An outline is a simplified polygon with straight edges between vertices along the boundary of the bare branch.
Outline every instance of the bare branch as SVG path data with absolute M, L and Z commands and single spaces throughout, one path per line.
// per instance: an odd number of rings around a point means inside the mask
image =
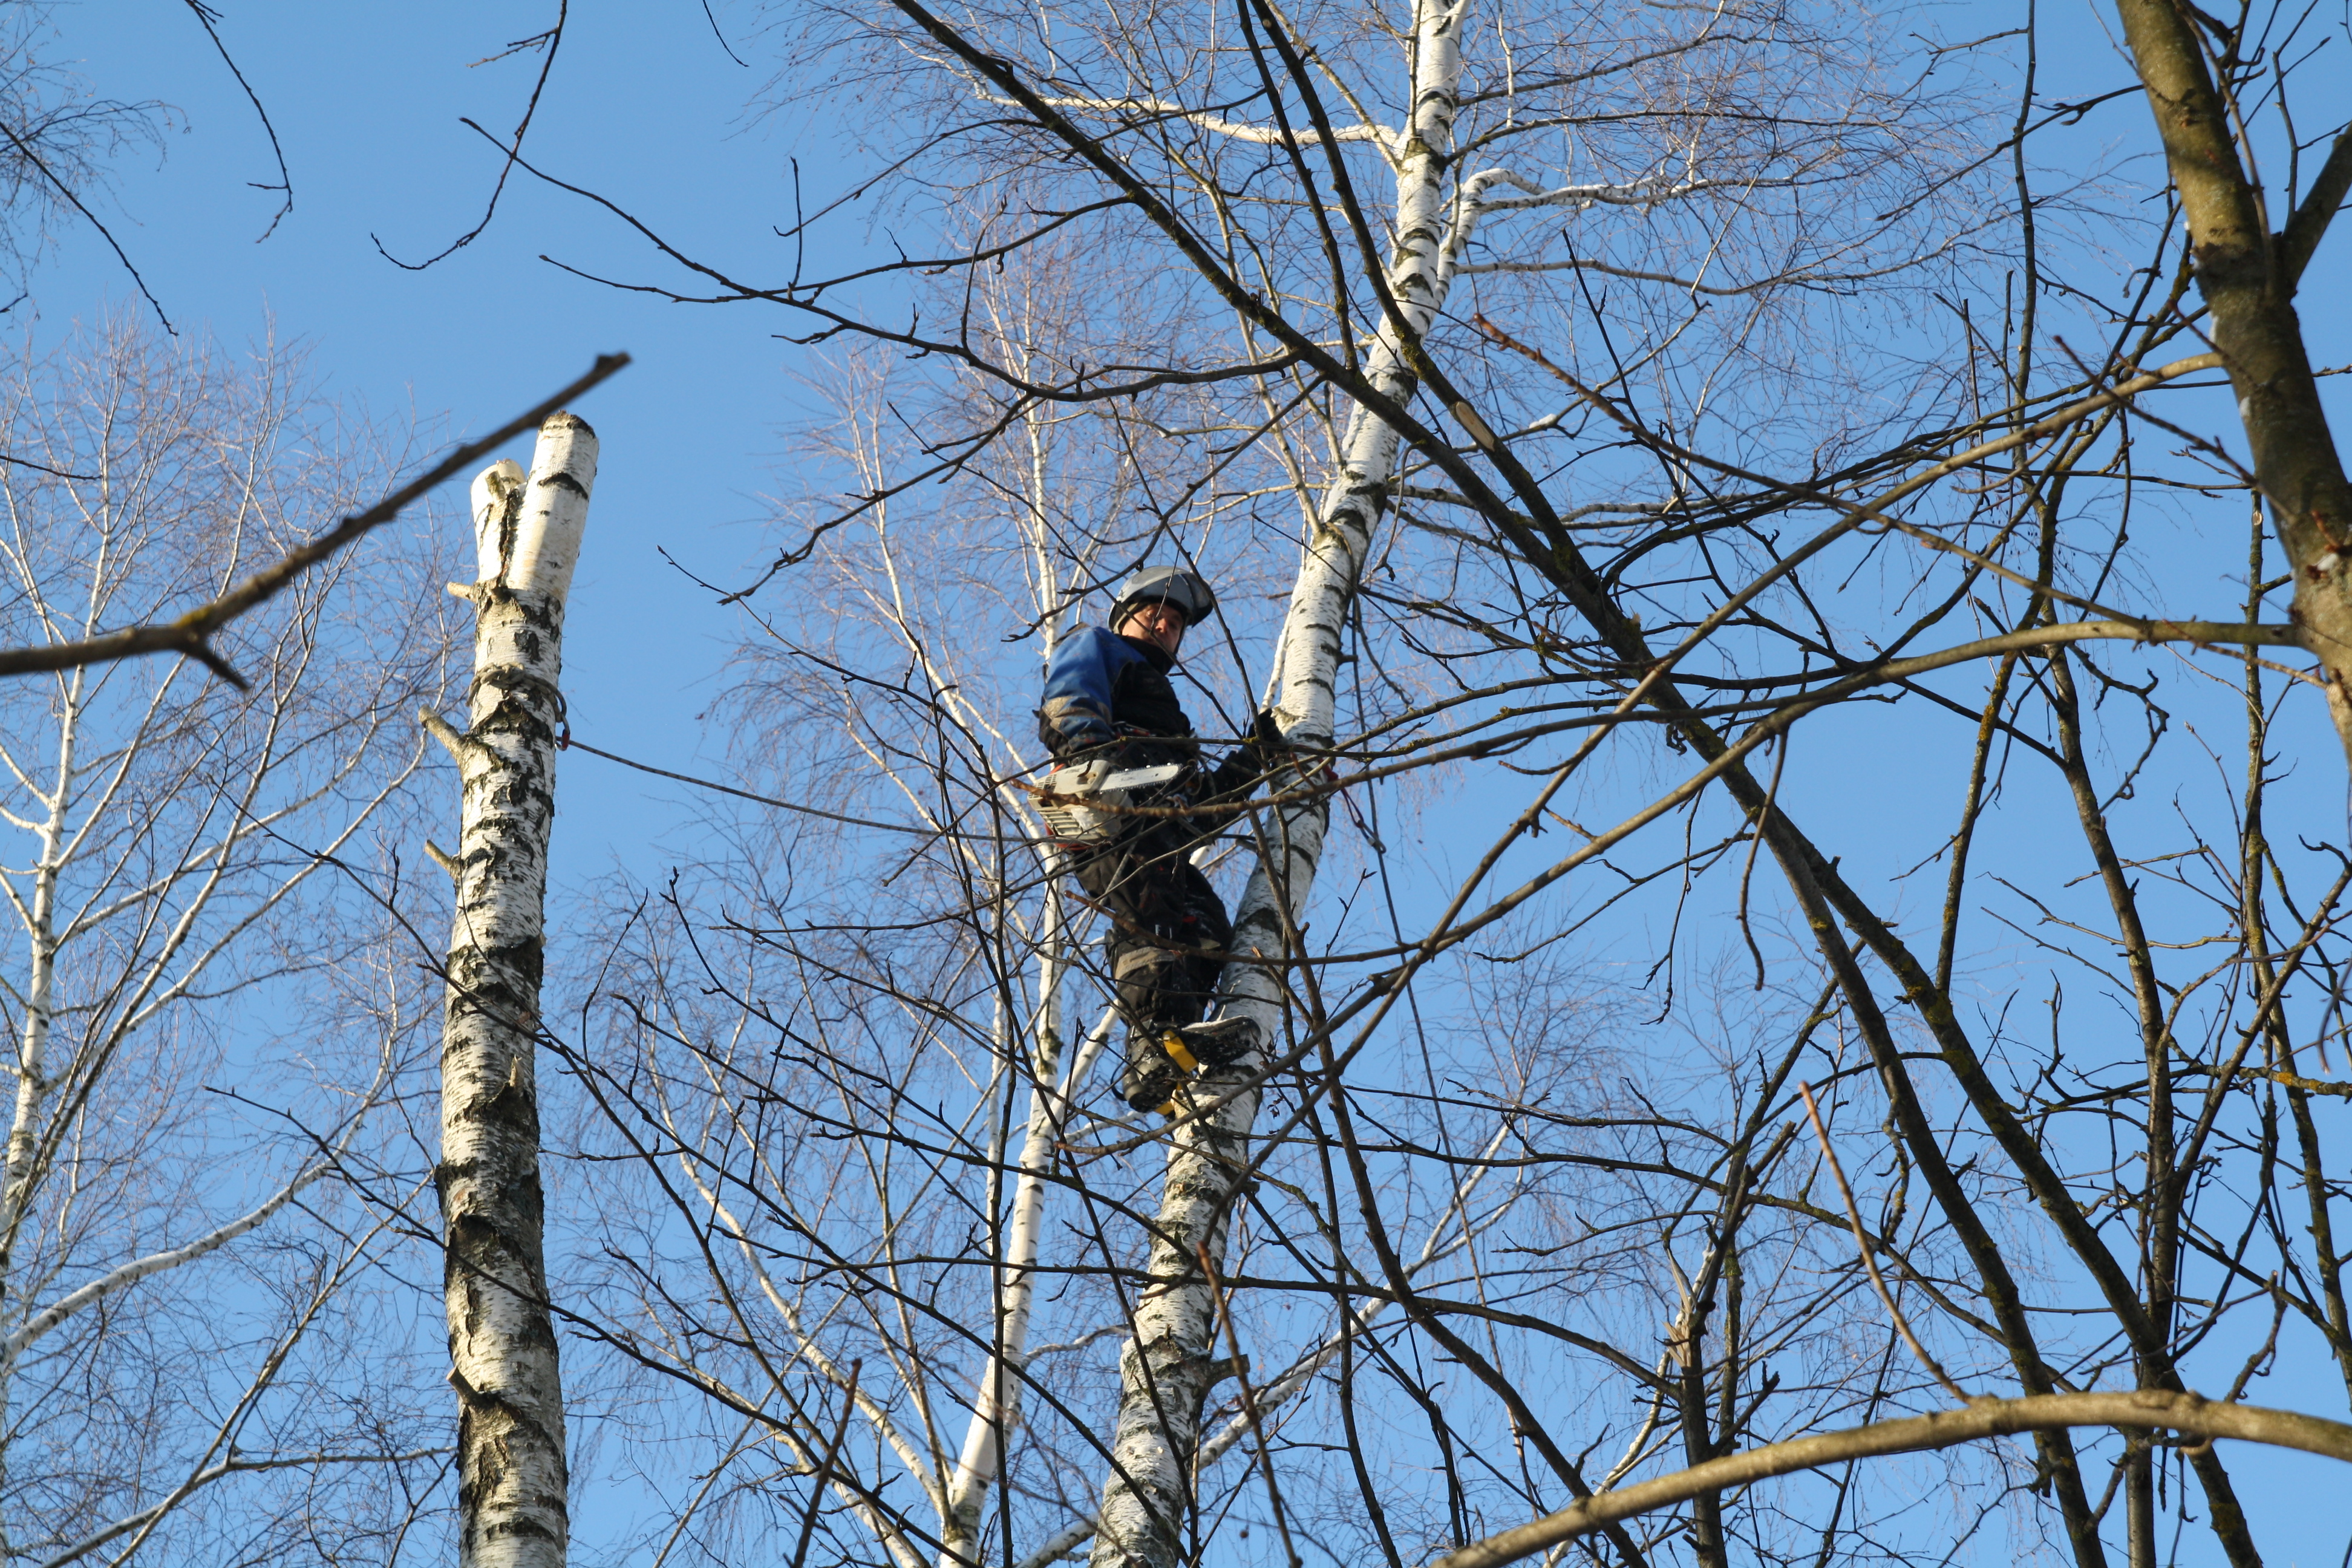
M 209 639 L 224 626 L 274 596 L 302 574 L 401 513 L 405 507 L 520 433 L 531 428 L 631 363 L 627 353 L 600 355 L 587 373 L 548 399 L 480 439 L 457 447 L 431 468 L 366 510 L 344 518 L 336 527 L 292 551 L 215 599 L 168 623 L 151 623 L 83 639 L 47 646 L 0 650 L 0 676 L 62 670 L 164 651 L 199 659 L 230 683 L 242 687 L 244 680 L 212 651 Z
M 1495 1568 L 1612 1523 L 1711 1492 L 1856 1459 L 1933 1450 L 2003 1436 L 2096 1426 L 2169 1430 L 2205 1440 L 2226 1437 L 2270 1445 L 2352 1462 L 2352 1425 L 2287 1411 L 2213 1402 L 2193 1393 L 2133 1392 L 2048 1394 L 2014 1399 L 1983 1398 L 1967 1407 L 1769 1445 L 1611 1492 L 1441 1556 L 1429 1568 Z

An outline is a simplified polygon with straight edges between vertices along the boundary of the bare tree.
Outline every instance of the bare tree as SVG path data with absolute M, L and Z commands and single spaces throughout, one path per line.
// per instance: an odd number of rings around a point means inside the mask
M 49 248 L 59 228 L 88 225 L 110 247 L 143 295 L 146 288 L 131 258 L 94 208 L 102 205 L 113 158 L 142 142 L 160 151 L 170 113 L 162 103 L 123 101 L 98 95 L 85 79 L 56 63 L 61 47 L 52 21 L 53 6 L 36 3 L 13 5 L 0 22 L 0 262 L 16 289 L 7 309 L 23 300 L 29 270 Z
M 434 580 L 432 552 L 412 546 L 314 572 L 223 637 L 249 679 L 233 688 L 183 662 L 75 668 L 0 688 L 0 743 L 14 847 L 0 881 L 20 940 L 4 979 L 13 1105 L 0 1203 L 0 1381 L 7 1411 L 0 1546 L 11 1562 L 124 1561 L 152 1544 L 227 1539 L 331 1555 L 401 1505 L 369 1472 L 393 1468 L 415 1484 L 439 1466 L 438 1447 L 408 1424 L 396 1389 L 350 1379 L 344 1359 L 394 1236 L 342 1184 L 415 1068 L 425 997 L 393 955 L 404 933 L 372 899 L 352 903 L 347 867 L 377 871 L 378 840 L 423 760 L 406 715 L 442 689 L 450 634 L 437 609 L 388 617 L 375 596 L 385 582 Z M 382 461 L 366 429 L 347 429 L 305 392 L 298 360 L 271 347 L 240 368 L 215 350 L 164 349 L 120 321 L 87 331 L 53 359 L 18 355 L 5 374 L 6 443 L 29 458 L 0 472 L 8 640 L 57 644 L 217 591 L 308 529 Z

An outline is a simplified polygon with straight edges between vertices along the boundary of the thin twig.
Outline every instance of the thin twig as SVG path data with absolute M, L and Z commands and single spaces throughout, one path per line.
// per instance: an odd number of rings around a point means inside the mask
M 770 806 L 846 825 L 913 835 L 930 838 L 940 836 L 934 829 L 856 816 L 772 797 L 720 783 L 661 768 L 609 752 L 580 741 L 567 732 L 561 742 L 566 750 L 578 750 L 642 773 L 670 779 Z
M 543 43 L 546 47 L 541 68 L 510 142 L 499 143 L 506 154 L 481 220 L 440 252 L 419 262 L 406 262 L 393 255 L 373 232 L 370 237 L 383 258 L 406 270 L 421 272 L 468 245 L 488 228 L 511 173 L 520 163 L 520 153 L 551 72 L 568 19 L 568 0 L 559 0 L 559 14 L 553 26 L 546 31 L 516 42 L 499 55 L 474 63 L 483 64 Z
M 1249 1381 L 1225 1295 L 1205 1243 L 1195 1248 L 1218 1320 L 1222 1323 L 1249 1429 L 1255 1442 L 1255 1457 L 1266 1485 L 1274 1518 L 1289 1568 L 1301 1568 L 1303 1561 L 1293 1545 L 1274 1469 L 1272 1458 L 1252 1385 Z
M 1859 1249 L 1863 1266 L 1899 1334 L 1914 1355 L 1947 1392 L 1966 1405 L 1978 1399 L 1959 1386 L 1918 1340 L 1894 1299 L 1874 1262 L 1868 1237 L 1859 1215 L 1853 1194 L 1831 1144 L 1809 1084 L 1801 1082 L 1798 1086 L 1827 1164 L 1838 1186 Z
M 200 0 L 186 0 L 186 4 L 205 28 L 227 68 L 249 99 L 269 141 L 280 177 L 278 184 L 247 182 L 254 188 L 282 193 L 282 204 L 256 243 L 266 241 L 293 208 L 294 203 L 289 172 L 278 135 L 259 96 L 229 53 L 215 25 L 222 14 Z
M 65 200 L 91 225 L 110 248 L 156 314 L 168 334 L 177 337 L 175 327 L 120 243 L 100 219 L 86 205 L 69 185 L 42 160 L 31 143 L 1 120 L 0 132 L 28 163 L 56 187 Z
M 841 1415 L 835 1432 L 813 1478 L 808 1505 L 803 1519 L 796 1548 L 792 1560 L 792 1568 L 803 1568 L 825 1489 L 845 1438 L 847 1429 L 856 1406 L 856 1390 L 863 1361 L 851 1362 Z

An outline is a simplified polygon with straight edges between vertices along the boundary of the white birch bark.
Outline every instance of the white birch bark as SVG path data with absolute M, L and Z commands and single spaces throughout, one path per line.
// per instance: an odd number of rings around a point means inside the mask
M 16 899 L 27 938 L 27 963 L 22 1023 L 16 1051 L 16 1086 L 0 1194 L 0 1289 L 14 1293 L 16 1287 L 16 1247 L 29 1215 L 35 1185 L 38 1142 L 51 1088 L 47 1048 L 55 1005 L 58 953 L 57 900 L 80 709 L 88 671 L 77 668 L 65 681 L 55 787 L 44 799 L 31 900 Z M 0 1410 L 14 1401 L 14 1357 L 0 1371 Z M 13 1531 L 0 1531 L 0 1545 L 13 1549 Z
M 65 681 L 55 788 L 44 800 L 29 907 L 23 911 L 28 947 L 23 1019 L 16 1050 L 16 1088 L 5 1160 L 5 1184 L 0 1184 L 0 1279 L 11 1279 L 16 1240 L 27 1216 L 34 1181 L 37 1142 L 50 1087 L 47 1047 L 55 1003 L 58 937 L 56 927 L 57 900 L 79 731 L 80 704 L 87 671 L 77 670 Z
M 1133 1333 L 1121 1356 L 1121 1390 L 1091 1568 L 1173 1568 L 1180 1561 L 1204 1399 L 1215 1367 L 1213 1301 L 1194 1254 L 1204 1247 L 1213 1264 L 1222 1262 L 1235 1179 L 1245 1165 L 1259 1096 L 1244 1091 L 1211 1116 L 1183 1124 L 1170 1138 L 1163 1195 L 1149 1255 L 1149 1285 L 1136 1302 Z M 1325 488 L 1275 651 L 1270 705 L 1287 739 L 1305 747 L 1328 746 L 1335 732 L 1334 700 L 1343 628 L 1399 447 L 1396 432 L 1359 406 L 1349 416 L 1338 472 Z M 1412 333 L 1419 335 L 1443 303 L 1453 276 L 1444 180 L 1452 152 L 1460 79 L 1459 27 L 1465 6 L 1416 0 L 1412 117 L 1397 155 L 1396 233 L 1386 280 Z M 1234 952 L 1278 958 L 1310 898 L 1325 840 L 1328 805 L 1320 798 L 1268 814 L 1264 848 L 1235 914 Z M 1281 992 L 1272 973 L 1244 962 L 1232 964 L 1222 985 L 1223 1014 L 1255 1018 L 1269 1041 L 1279 1037 Z M 1382 394 L 1402 402 L 1412 381 L 1393 322 L 1386 320 L 1367 351 L 1366 375 Z
M 955 1464 L 945 1477 L 938 1568 L 977 1563 L 981 1515 L 1021 1421 L 1022 1383 L 1029 1360 L 1036 1265 L 1055 1156 L 1076 1099 L 1117 1019 L 1116 1008 L 1108 1008 L 1066 1061 L 1063 996 L 1075 927 L 1057 852 L 1041 847 L 1039 860 L 1045 892 L 1037 929 L 1038 1007 L 1033 1025 L 1032 1093 L 1004 1231 L 1003 1258 L 992 1279 L 992 1348 L 973 1394 L 971 1413 Z M 1044 522 L 1055 510 L 1052 481 L 1054 433 L 1059 419 L 1032 413 L 1022 421 L 1025 447 L 1017 523 L 1024 538 L 1037 606 L 1040 611 L 1039 667 L 1047 668 L 1068 629 L 1064 617 L 1070 584 L 1084 582 L 1095 568 L 1091 551 L 1064 572 L 1063 538 Z M 1010 295 L 989 292 L 982 303 L 1021 374 L 1037 374 L 1031 342 L 1037 301 L 1018 288 Z M 1040 846 L 1046 837 L 1025 796 L 1009 792 L 1007 799 Z M 975 709 L 969 721 L 1002 743 L 1003 740 Z M 1029 767 L 1019 748 L 1008 747 L 1021 773 Z M 910 651 L 927 657 L 910 638 Z
M 543 959 L 543 903 L 562 700 L 559 686 L 563 615 L 596 468 L 597 439 L 583 420 L 560 412 L 541 427 L 530 476 L 507 460 L 477 478 L 473 498 L 481 579 L 470 592 L 478 616 L 467 732 L 455 739 L 462 784 L 462 820 L 444 1030 L 441 1163 L 436 1173 L 446 1233 L 445 1286 L 454 1388 L 458 1394 L 459 1554 L 463 1568 L 562 1568 L 568 1552 L 568 1475 L 558 1347 L 547 1302 L 534 1054 Z
M 945 1494 L 938 1568 L 978 1563 L 981 1514 L 1021 1418 L 1021 1380 L 1026 1366 L 1037 1260 L 1050 1171 L 1076 1097 L 1116 1019 L 1116 1010 L 1108 1008 L 1065 1071 L 1062 992 L 1071 931 L 1059 856 L 1050 848 L 1040 852 L 1045 886 L 1038 952 L 1038 1014 L 1034 1023 L 1031 1099 L 1005 1235 L 1003 1261 L 994 1281 L 994 1346 L 974 1393 L 971 1420 Z M 1033 527 L 1031 537 L 1041 597 L 1051 607 L 1060 594 L 1048 534 Z M 1042 504 L 1045 492 L 1046 447 L 1037 423 L 1029 421 L 1029 492 Z M 1058 613 L 1047 621 L 1039 652 L 1047 667 L 1065 632 Z
M 1430 1234 L 1418 1257 L 1405 1268 L 1408 1278 L 1418 1276 L 1435 1261 L 1468 1247 L 1481 1232 L 1496 1223 L 1507 1204 L 1497 1205 L 1483 1221 L 1470 1221 L 1465 1206 L 1469 1196 L 1493 1167 L 1481 1164 L 1457 1184 L 1452 1203 Z M 1255 1412 L 1263 1418 L 1307 1389 L 1316 1374 L 1339 1355 L 1348 1329 L 1344 1324 L 1255 1391 Z M 1022 1559 L 1018 1568 L 1046 1568 L 1095 1536 L 1099 1519 L 1090 1516 L 1073 1521 Z M 1216 1434 L 1201 1443 L 1192 1467 L 1196 1481 L 1254 1430 L 1250 1409 L 1237 1410 Z M 1354 1320 L 1353 1332 L 1367 1337 L 1392 1302 L 1380 1300 L 1360 1310 L 1343 1302 L 1341 1311 Z M 1502 1146 L 1511 1131 L 1506 1123 L 1488 1143 L 1481 1157 L 1489 1158 Z M 1448 1237 L 1458 1220 L 1461 1229 Z
M 997 1299 L 996 1352 L 990 1357 L 973 1400 L 973 1413 L 947 1497 L 939 1568 L 979 1562 L 979 1518 L 990 1489 L 1001 1471 L 1003 1453 L 1021 1420 L 1021 1378 L 1025 1368 L 1048 1173 L 1080 1086 L 1116 1022 L 1116 1010 L 1107 1010 L 1059 1081 L 1061 1045 L 1057 1022 L 1041 1024 L 1039 1050 L 1024 1141 L 1004 1245 L 1004 1259 Z M 1048 916 L 1058 942 L 1062 905 L 1055 889 Z M 1046 962 L 1059 968 L 1059 954 L 1049 947 Z

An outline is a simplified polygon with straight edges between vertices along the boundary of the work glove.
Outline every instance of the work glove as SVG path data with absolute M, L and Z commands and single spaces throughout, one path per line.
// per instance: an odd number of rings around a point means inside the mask
M 1250 731 L 1236 753 L 1237 759 L 1252 778 L 1262 778 L 1269 775 L 1283 764 L 1289 755 L 1291 748 L 1271 711 L 1260 710 L 1253 719 Z

